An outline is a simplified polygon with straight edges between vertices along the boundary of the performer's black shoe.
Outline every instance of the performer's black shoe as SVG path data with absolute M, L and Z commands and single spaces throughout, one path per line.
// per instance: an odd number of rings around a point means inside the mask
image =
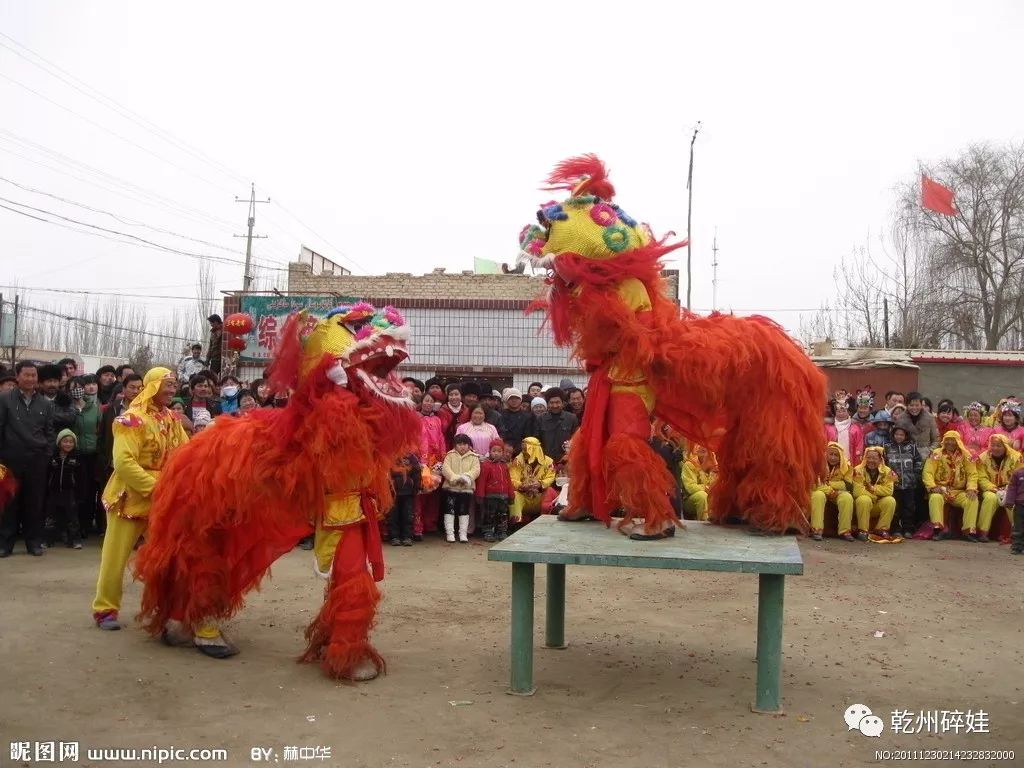
M 212 658 L 219 659 L 224 659 L 238 654 L 240 649 L 230 644 L 223 645 L 196 645 L 197 650 L 206 655 Z
M 566 516 L 565 513 L 560 513 L 556 516 L 558 520 L 564 522 L 583 522 L 596 520 L 590 513 L 579 517 L 575 516 Z
M 630 533 L 629 539 L 637 541 L 647 541 L 658 540 L 667 538 L 671 538 L 675 536 L 675 525 L 658 533 L 650 534 L 639 532 Z

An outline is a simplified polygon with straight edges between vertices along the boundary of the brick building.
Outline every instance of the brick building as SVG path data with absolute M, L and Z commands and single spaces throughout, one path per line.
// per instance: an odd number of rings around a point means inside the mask
M 586 379 L 579 366 L 570 360 L 566 350 L 555 347 L 547 330 L 542 328 L 543 313 L 525 314 L 526 307 L 545 290 L 543 277 L 530 275 L 478 274 L 469 271 L 449 273 L 441 267 L 428 274 L 388 273 L 382 275 L 316 274 L 308 263 L 291 263 L 288 275 L 287 297 L 338 297 L 338 303 L 355 297 L 379 306 L 390 304 L 403 311 L 412 329 L 409 360 L 401 370 L 422 379 L 439 376 L 448 380 L 487 379 L 497 390 L 510 385 L 525 389 L 532 380 L 554 385 L 565 377 L 582 386 Z M 669 296 L 678 303 L 678 272 L 665 272 Z M 244 304 L 240 293 L 225 299 L 225 313 L 239 310 Z M 258 375 L 259 364 L 242 363 L 242 375 Z

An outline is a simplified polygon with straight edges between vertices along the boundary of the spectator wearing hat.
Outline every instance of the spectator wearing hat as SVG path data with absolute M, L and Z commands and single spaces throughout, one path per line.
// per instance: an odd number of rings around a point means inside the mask
M 501 394 L 495 390 L 492 389 L 489 381 L 482 381 L 477 384 L 480 388 L 480 396 L 479 400 L 480 404 L 484 406 L 485 412 L 485 420 L 496 428 L 499 434 L 502 428 L 501 421 L 501 412 L 500 408 Z
M 217 314 L 212 314 L 207 318 L 210 328 L 210 333 L 208 347 L 208 362 L 210 370 L 219 376 L 222 368 L 222 348 L 223 322 L 221 317 Z
M 893 423 L 893 419 L 887 410 L 883 409 L 876 412 L 870 419 L 871 430 L 865 437 L 865 447 L 878 447 L 886 449 L 891 439 L 890 431 Z
M 865 437 L 873 428 L 873 423 L 871 420 L 872 412 L 875 400 L 875 393 L 868 387 L 857 392 L 854 401 L 854 411 L 851 419 L 860 427 Z
M 101 405 L 107 405 L 113 397 L 114 389 L 118 382 L 118 377 L 114 367 L 110 365 L 104 365 L 97 369 L 96 375 L 99 386 L 98 391 L 98 399 Z
M 53 412 L 54 430 L 58 432 L 67 429 L 73 429 L 78 413 L 73 400 L 80 398 L 81 386 L 73 382 L 66 392 L 61 389 L 62 370 L 58 365 L 50 364 L 37 367 L 38 377 L 38 388 L 42 395 L 53 404 Z
M 564 445 L 570 439 L 579 426 L 579 422 L 575 415 L 566 411 L 564 407 L 566 399 L 562 390 L 558 388 L 551 388 L 544 395 L 547 411 L 536 419 L 536 435 L 540 441 L 544 454 L 557 463 L 561 460 L 565 452 Z
M 1021 403 L 1014 398 L 1007 398 L 998 408 L 998 420 L 993 433 L 1006 436 L 1014 450 L 1020 451 L 1024 442 L 1024 429 L 1021 425 L 1021 414 L 1022 410 Z
M 193 343 L 190 349 L 190 355 L 182 357 L 177 366 L 177 369 L 179 381 L 186 382 L 190 380 L 192 376 L 199 373 L 207 367 L 207 362 L 201 358 L 202 349 L 202 345 L 198 343 Z
M 37 390 L 38 368 L 32 361 L 20 361 L 15 367 L 17 387 L 0 396 L 0 460 L 12 473 L 19 483 L 16 495 L 4 508 L 0 517 L 0 558 L 11 555 L 20 522 L 25 538 L 26 548 L 31 555 L 42 556 L 44 505 L 49 460 L 55 441 L 53 402 Z M 58 384 L 60 371 L 56 371 Z
M 454 447 L 454 440 L 457 428 L 470 420 L 470 408 L 464 403 L 462 391 L 464 384 L 450 384 L 446 390 L 446 403 L 438 413 L 444 431 L 446 447 L 450 450 Z
M 533 416 L 533 434 L 536 435 L 537 421 L 541 416 L 547 412 L 547 404 L 544 398 L 540 396 L 536 396 L 531 399 L 530 406 L 531 415 Z
M 521 450 L 522 441 L 526 437 L 534 434 L 535 428 L 533 416 L 531 412 L 523 407 L 522 393 L 514 387 L 509 387 L 502 391 L 502 400 L 504 405 L 499 432 L 503 440 L 513 446 L 516 454 Z
M 964 441 L 965 446 L 971 454 L 973 459 L 977 460 L 980 455 L 989 449 L 989 439 L 993 432 L 992 428 L 984 425 L 983 422 L 986 409 L 984 405 L 976 400 L 965 406 L 963 417 L 959 424 L 959 430 Z

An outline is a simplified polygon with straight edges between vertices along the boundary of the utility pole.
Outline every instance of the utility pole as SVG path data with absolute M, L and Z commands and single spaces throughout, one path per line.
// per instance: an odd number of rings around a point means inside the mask
M 701 127 L 701 123 L 699 120 L 694 128 L 690 146 L 689 167 L 687 184 L 688 194 L 687 239 L 687 295 L 686 304 L 687 310 L 691 310 L 692 274 L 692 268 L 691 249 L 693 236 L 692 235 L 692 191 L 694 159 L 694 144 Z
M 717 226 L 715 229 L 712 249 L 713 253 L 713 260 L 712 264 L 713 272 L 713 293 L 712 310 L 717 312 L 717 277 L 718 259 L 717 255 L 718 251 L 717 242 Z
M 884 346 L 887 350 L 890 346 L 889 323 L 889 307 L 887 298 L 883 298 L 883 316 L 884 338 Z
M 254 183 L 251 184 L 251 194 L 249 199 L 240 198 L 236 196 L 235 202 L 245 203 L 249 203 L 248 230 L 247 235 L 234 234 L 234 237 L 247 237 L 245 265 L 243 280 L 243 292 L 249 292 L 253 278 L 251 266 L 252 239 L 264 239 L 269 236 L 263 235 L 254 235 L 253 230 L 255 223 L 256 203 L 270 203 L 270 197 L 265 200 L 256 200 Z

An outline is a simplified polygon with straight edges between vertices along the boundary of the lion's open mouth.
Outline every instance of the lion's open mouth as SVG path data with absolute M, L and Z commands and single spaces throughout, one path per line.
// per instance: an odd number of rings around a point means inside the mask
M 387 336 L 383 336 L 375 339 L 365 346 L 360 345 L 350 352 L 342 362 L 350 382 L 359 381 L 370 393 L 389 400 L 402 402 L 402 404 L 412 404 L 395 370 L 400 363 L 409 357 L 403 341 Z

